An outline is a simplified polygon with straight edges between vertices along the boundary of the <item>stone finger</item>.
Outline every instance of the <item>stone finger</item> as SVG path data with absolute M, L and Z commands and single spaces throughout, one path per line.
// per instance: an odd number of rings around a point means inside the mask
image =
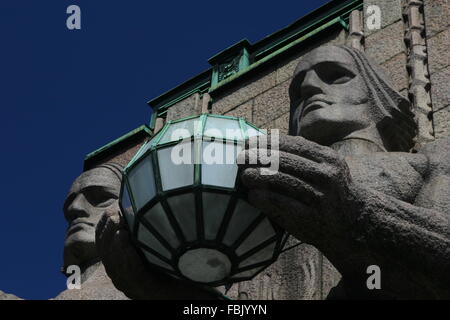
M 245 150 L 240 153 L 240 161 L 245 161 L 243 164 L 238 162 L 243 169 L 248 168 L 267 167 L 278 168 L 279 171 L 286 173 L 310 183 L 316 183 L 321 184 L 328 183 L 330 179 L 330 171 L 327 165 L 318 163 L 297 155 L 281 151 L 276 154 L 272 154 L 270 161 L 275 162 L 276 160 L 276 163 L 267 164 L 268 155 L 267 155 L 270 150 L 262 149 L 248 149 L 250 150 Z
M 299 136 L 279 135 L 268 135 L 266 136 L 259 136 L 250 138 L 246 144 L 246 149 L 249 149 L 253 147 L 276 150 L 282 151 L 300 156 L 319 163 L 326 162 L 334 162 L 337 156 L 336 152 L 327 146 L 323 146 Z
M 300 201 L 291 198 L 277 192 L 265 189 L 254 189 L 249 191 L 249 202 L 256 207 L 260 209 L 272 220 L 282 228 L 298 239 L 304 242 L 313 244 L 315 236 L 318 236 L 320 228 L 320 221 L 317 216 L 315 210 L 311 207 Z
M 314 202 L 319 201 L 323 198 L 323 193 L 315 186 L 303 180 L 283 172 L 278 172 L 272 175 L 268 175 L 262 174 L 260 168 L 247 168 L 241 173 L 241 178 L 245 186 L 251 189 L 266 189 L 278 192 L 292 198 L 297 199 L 304 203 L 310 204 Z
M 97 225 L 95 234 L 96 240 L 96 245 L 98 253 L 102 256 L 106 254 L 112 248 L 111 244 L 115 235 L 116 235 L 117 231 L 126 228 L 123 223 L 122 218 L 118 212 L 119 208 L 115 207 L 106 210 L 102 217 Z

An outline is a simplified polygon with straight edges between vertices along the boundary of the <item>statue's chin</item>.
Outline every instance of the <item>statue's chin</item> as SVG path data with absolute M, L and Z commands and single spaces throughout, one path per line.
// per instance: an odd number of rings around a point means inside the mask
M 341 135 L 335 134 L 329 134 L 329 133 L 333 127 L 333 123 L 328 123 L 328 125 L 326 121 L 323 121 L 321 126 L 316 125 L 311 123 L 311 125 L 307 124 L 301 127 L 298 134 L 308 140 L 315 142 L 322 145 L 330 145 L 335 142 L 335 140 Z
M 79 231 L 68 236 L 65 241 L 64 250 L 64 266 L 73 265 L 81 265 L 93 260 L 97 257 L 97 254 L 95 244 L 95 235 L 84 231 Z
M 354 132 L 365 128 L 368 125 L 362 121 L 358 121 L 344 120 L 337 116 L 334 118 L 329 115 L 329 117 L 320 117 L 313 113 L 304 118 L 300 124 L 298 134 L 304 138 L 322 145 L 329 146 L 336 142 L 340 141 L 347 136 Z

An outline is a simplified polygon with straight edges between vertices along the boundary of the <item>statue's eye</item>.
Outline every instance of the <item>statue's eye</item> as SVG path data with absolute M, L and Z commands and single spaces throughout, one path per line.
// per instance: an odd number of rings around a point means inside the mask
M 83 189 L 83 193 L 85 197 L 90 204 L 95 207 L 107 207 L 113 204 L 114 202 L 117 198 L 117 196 L 100 187 L 91 187 L 84 190 Z
M 333 63 L 323 63 L 317 67 L 316 71 L 321 80 L 328 84 L 342 84 L 347 82 L 354 78 L 355 74 L 351 71 L 343 67 Z
M 342 84 L 347 82 L 351 80 L 353 78 L 343 75 L 336 75 L 335 77 L 331 77 L 329 80 L 331 84 Z

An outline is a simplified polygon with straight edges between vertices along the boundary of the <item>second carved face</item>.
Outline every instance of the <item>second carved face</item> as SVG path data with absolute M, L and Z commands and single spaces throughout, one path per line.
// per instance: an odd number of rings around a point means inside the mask
M 314 50 L 304 56 L 295 70 L 293 82 L 291 86 L 291 101 L 295 106 L 295 111 L 292 116 L 295 130 L 292 134 L 299 135 L 323 145 L 329 145 L 333 143 L 355 131 L 363 129 L 371 125 L 373 121 L 370 114 L 367 88 L 350 55 L 340 47 L 324 46 Z
M 95 229 L 97 224 L 105 210 L 110 207 L 117 204 L 121 182 L 115 171 L 105 167 L 99 167 L 85 172 L 78 177 L 72 185 L 64 205 L 64 214 L 68 224 L 65 241 L 64 254 L 65 265 L 85 263 L 96 258 L 97 256 L 95 245 Z

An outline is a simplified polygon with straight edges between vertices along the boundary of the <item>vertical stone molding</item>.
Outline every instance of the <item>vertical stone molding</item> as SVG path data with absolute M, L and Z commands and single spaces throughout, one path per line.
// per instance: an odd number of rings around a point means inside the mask
M 206 94 L 203 94 L 202 103 L 202 107 L 201 112 L 204 113 L 210 113 L 209 106 L 211 99 L 210 95 L 208 93 L 204 93 Z
M 434 140 L 434 135 L 431 117 L 432 111 L 432 107 L 430 95 L 430 82 L 428 68 L 428 62 L 423 13 L 423 0 L 405 0 L 403 4 L 403 17 L 405 25 L 405 33 L 404 40 L 406 45 L 408 58 L 407 69 L 409 76 L 409 96 L 418 126 L 417 145 Z
M 358 50 L 364 51 L 364 47 L 363 43 L 364 39 L 363 24 L 363 16 L 362 12 L 358 10 L 351 11 L 349 18 L 349 34 L 347 40 L 347 45 Z

